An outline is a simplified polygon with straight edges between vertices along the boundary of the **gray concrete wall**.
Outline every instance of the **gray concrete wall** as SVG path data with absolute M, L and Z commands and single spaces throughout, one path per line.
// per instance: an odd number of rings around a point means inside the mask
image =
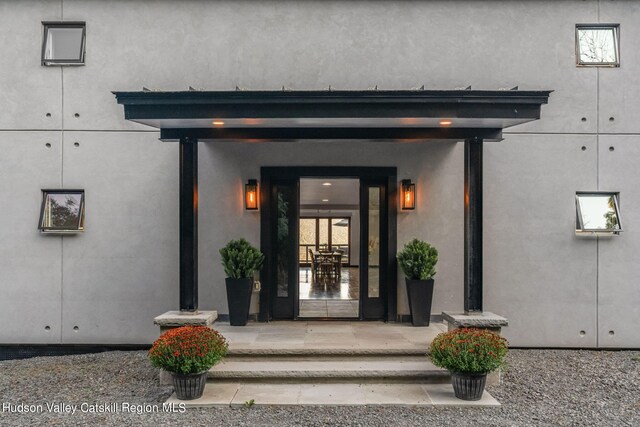
M 640 337 L 633 328 L 640 320 L 640 296 L 636 282 L 640 272 L 634 260 L 640 241 L 634 229 L 640 206 L 640 191 L 637 187 L 640 95 L 640 3 L 629 1 L 304 1 L 96 1 L 62 0 L 17 2 L 0 0 L 0 27 L 14 41 L 1 44 L 0 195 L 8 208 L 0 210 L 0 323 L 14 327 L 0 329 L 0 342 L 131 343 L 150 342 L 157 334 L 150 319 L 165 310 L 177 308 L 178 284 L 177 144 L 157 142 L 158 132 L 125 120 L 110 91 L 142 89 L 183 90 L 190 86 L 212 90 L 293 88 L 386 89 L 472 87 L 476 89 L 511 87 L 555 90 L 539 121 L 512 129 L 503 141 L 485 146 L 485 308 L 507 316 L 512 323 L 505 333 L 515 346 L 640 346 Z M 418 210 L 398 216 L 398 247 L 415 236 L 431 241 L 440 251 L 433 311 L 462 309 L 462 145 L 450 142 L 402 143 L 362 142 L 237 143 L 200 144 L 200 306 L 226 312 L 226 298 L 218 251 L 229 239 L 243 236 L 259 244 L 258 214 L 243 211 L 241 193 L 245 179 L 259 177 L 259 166 L 322 165 L 397 166 L 399 178 L 412 178 L 418 185 Z M 86 232 L 79 236 L 57 237 L 39 235 L 36 229 L 41 187 L 84 187 L 87 192 Z M 624 234 L 611 239 L 577 238 L 573 232 L 575 190 L 620 190 Z M 44 67 L 40 66 L 41 21 L 62 19 L 87 21 L 87 64 L 82 67 Z M 574 50 L 575 23 L 620 23 L 622 67 L 615 69 L 576 68 Z M 399 286 L 399 312 L 407 313 L 404 290 Z

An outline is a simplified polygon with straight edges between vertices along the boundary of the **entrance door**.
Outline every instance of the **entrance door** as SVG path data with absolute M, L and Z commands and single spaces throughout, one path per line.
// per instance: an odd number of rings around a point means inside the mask
M 262 285 L 260 296 L 260 321 L 267 321 L 273 319 L 297 319 L 299 314 L 299 231 L 300 209 L 299 183 L 301 177 L 313 177 L 355 178 L 360 179 L 360 229 L 359 284 L 360 288 L 359 317 L 364 320 L 382 319 L 395 321 L 396 311 L 396 221 L 397 207 L 395 202 L 397 182 L 396 168 L 362 167 L 262 167 L 261 174 L 261 249 L 266 258 L 261 275 Z
M 360 222 L 361 226 L 360 241 L 360 311 L 362 319 L 381 319 L 386 318 L 385 298 L 387 294 L 388 262 L 389 257 L 388 208 L 388 188 L 386 179 L 373 179 L 361 179 L 360 190 Z

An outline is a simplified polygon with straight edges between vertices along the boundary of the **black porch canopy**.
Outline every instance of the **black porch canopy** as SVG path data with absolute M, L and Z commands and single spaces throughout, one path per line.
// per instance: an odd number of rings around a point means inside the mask
M 464 310 L 468 312 L 482 312 L 482 140 L 502 140 L 502 129 L 539 119 L 542 104 L 546 104 L 551 91 L 486 90 L 377 90 L 355 91 L 332 90 L 314 91 L 197 91 L 163 92 L 146 90 L 138 92 L 114 92 L 118 103 L 124 105 L 125 119 L 158 128 L 161 140 L 180 142 L 180 310 L 196 311 L 198 307 L 197 246 L 197 142 L 219 140 L 354 140 L 424 140 L 429 139 L 465 141 L 465 186 L 464 191 L 465 233 Z

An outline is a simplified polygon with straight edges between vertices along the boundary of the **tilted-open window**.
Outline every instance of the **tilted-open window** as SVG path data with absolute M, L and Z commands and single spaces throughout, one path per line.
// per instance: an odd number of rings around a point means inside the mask
M 615 235 L 619 234 L 622 230 L 618 200 L 619 193 L 609 192 L 576 192 L 576 233 L 599 234 Z
M 599 24 L 595 25 L 576 25 L 576 56 L 578 66 L 600 66 L 617 67 L 620 65 L 619 52 L 619 25 L 615 24 Z
M 48 66 L 55 65 L 84 65 L 85 50 L 86 28 L 85 22 L 42 22 L 44 27 L 41 59 L 42 65 Z
M 84 231 L 84 190 L 42 190 L 43 196 L 40 215 L 39 228 L 42 232 L 64 233 Z

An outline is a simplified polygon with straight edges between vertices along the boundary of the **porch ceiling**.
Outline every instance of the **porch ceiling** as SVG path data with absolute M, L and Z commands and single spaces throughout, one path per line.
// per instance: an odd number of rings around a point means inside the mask
M 501 129 L 539 119 L 541 106 L 547 103 L 550 91 L 524 91 L 434 90 L 401 90 L 387 91 L 370 90 L 366 91 L 250 91 L 114 92 L 118 103 L 124 105 L 126 119 L 160 129 L 162 140 L 175 140 L 185 136 L 204 140 L 233 139 L 452 139 L 464 139 L 468 138 L 501 139 Z

